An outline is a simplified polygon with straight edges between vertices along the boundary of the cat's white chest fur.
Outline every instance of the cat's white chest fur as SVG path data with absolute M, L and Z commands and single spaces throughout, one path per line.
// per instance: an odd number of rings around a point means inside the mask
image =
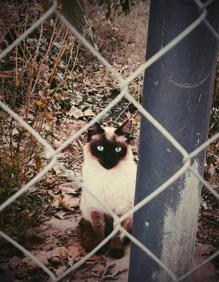
M 80 206 L 81 211 L 84 218 L 90 221 L 90 212 L 95 210 L 104 213 L 109 214 L 108 210 L 97 201 L 87 190 L 92 191 L 90 192 L 112 211 L 119 216 L 123 214 L 133 207 L 135 189 L 136 173 L 136 165 L 133 159 L 133 156 L 130 147 L 128 150 L 127 156 L 116 167 L 108 170 L 102 167 L 96 159 L 91 156 L 88 149 L 85 144 L 84 157 L 84 162 L 82 171 L 83 177 L 83 184 L 81 201 Z

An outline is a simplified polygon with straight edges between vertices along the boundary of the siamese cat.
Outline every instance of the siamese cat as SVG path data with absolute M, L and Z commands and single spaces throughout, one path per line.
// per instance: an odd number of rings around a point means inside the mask
M 130 141 L 131 122 L 127 121 L 121 126 L 117 128 L 111 127 L 102 127 L 97 123 L 92 126 L 88 131 L 88 141 L 84 147 L 84 161 L 82 170 L 83 182 L 82 194 L 80 206 L 83 218 L 80 224 L 82 244 L 87 251 L 91 250 L 99 244 L 113 229 L 113 220 L 108 211 L 94 198 L 85 190 L 88 189 L 102 202 L 119 217 L 133 207 L 136 176 L 136 164 L 133 158 Z M 102 250 L 108 248 L 108 252 L 112 257 L 119 258 L 124 255 L 124 246 L 126 241 L 123 234 L 117 233 L 111 240 Z M 132 217 L 128 217 L 121 224 L 127 231 L 131 232 L 132 224 Z

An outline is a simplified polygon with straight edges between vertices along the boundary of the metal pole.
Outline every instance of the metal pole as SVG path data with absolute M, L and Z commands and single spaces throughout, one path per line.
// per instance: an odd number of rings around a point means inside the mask
M 143 104 L 144 108 L 156 118 L 176 139 L 190 153 L 207 139 L 216 61 L 217 40 L 203 22 L 202 24 L 187 37 L 148 69 L 145 73 Z M 191 268 L 198 217 L 200 196 L 200 186 L 196 178 L 191 173 L 187 173 L 157 197 L 135 213 L 134 220 L 133 235 L 138 239 L 166 264 L 178 277 L 186 272 Z M 183 165 L 181 155 L 146 119 L 142 117 L 140 134 L 139 157 L 135 203 L 146 197 L 169 178 L 178 169 Z M 194 2 L 189 0 L 152 0 L 150 10 L 147 55 L 147 59 L 158 51 L 190 24 L 199 16 L 200 12 Z M 132 243 L 131 250 L 129 276 L 129 282 L 171 281 L 170 277 L 150 258 L 138 247 Z M 208 7 L 208 21 L 218 30 L 219 18 L 219 1 L 215 1 Z M 192 166 L 201 173 L 203 173 L 204 151 L 192 161 Z

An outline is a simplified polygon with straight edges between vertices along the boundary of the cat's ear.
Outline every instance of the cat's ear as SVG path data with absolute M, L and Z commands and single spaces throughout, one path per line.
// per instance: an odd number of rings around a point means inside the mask
M 132 127 L 132 121 L 130 120 L 125 121 L 120 127 L 119 127 L 115 130 L 115 134 L 119 136 L 123 135 L 124 136 L 126 137 L 129 142 L 130 140 L 130 135 Z
M 92 136 L 97 134 L 101 134 L 104 133 L 104 129 L 98 124 L 100 123 L 95 123 L 95 124 L 91 126 L 88 130 L 88 142 Z

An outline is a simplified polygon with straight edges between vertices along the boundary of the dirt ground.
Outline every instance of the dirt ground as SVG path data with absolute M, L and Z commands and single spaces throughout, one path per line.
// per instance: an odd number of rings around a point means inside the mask
M 114 17 L 112 22 L 105 21 L 105 15 L 102 9 L 89 9 L 88 14 L 88 18 L 90 17 L 96 31 L 96 39 L 98 43 L 99 50 L 104 57 L 112 64 L 116 67 L 122 65 L 126 67 L 125 69 L 124 76 L 128 75 L 134 71 L 140 65 L 145 61 L 147 34 L 149 11 L 149 0 L 142 1 L 136 1 L 136 5 L 133 6 L 130 11 L 127 15 L 122 15 Z M 101 21 L 101 25 L 99 25 L 99 21 Z

